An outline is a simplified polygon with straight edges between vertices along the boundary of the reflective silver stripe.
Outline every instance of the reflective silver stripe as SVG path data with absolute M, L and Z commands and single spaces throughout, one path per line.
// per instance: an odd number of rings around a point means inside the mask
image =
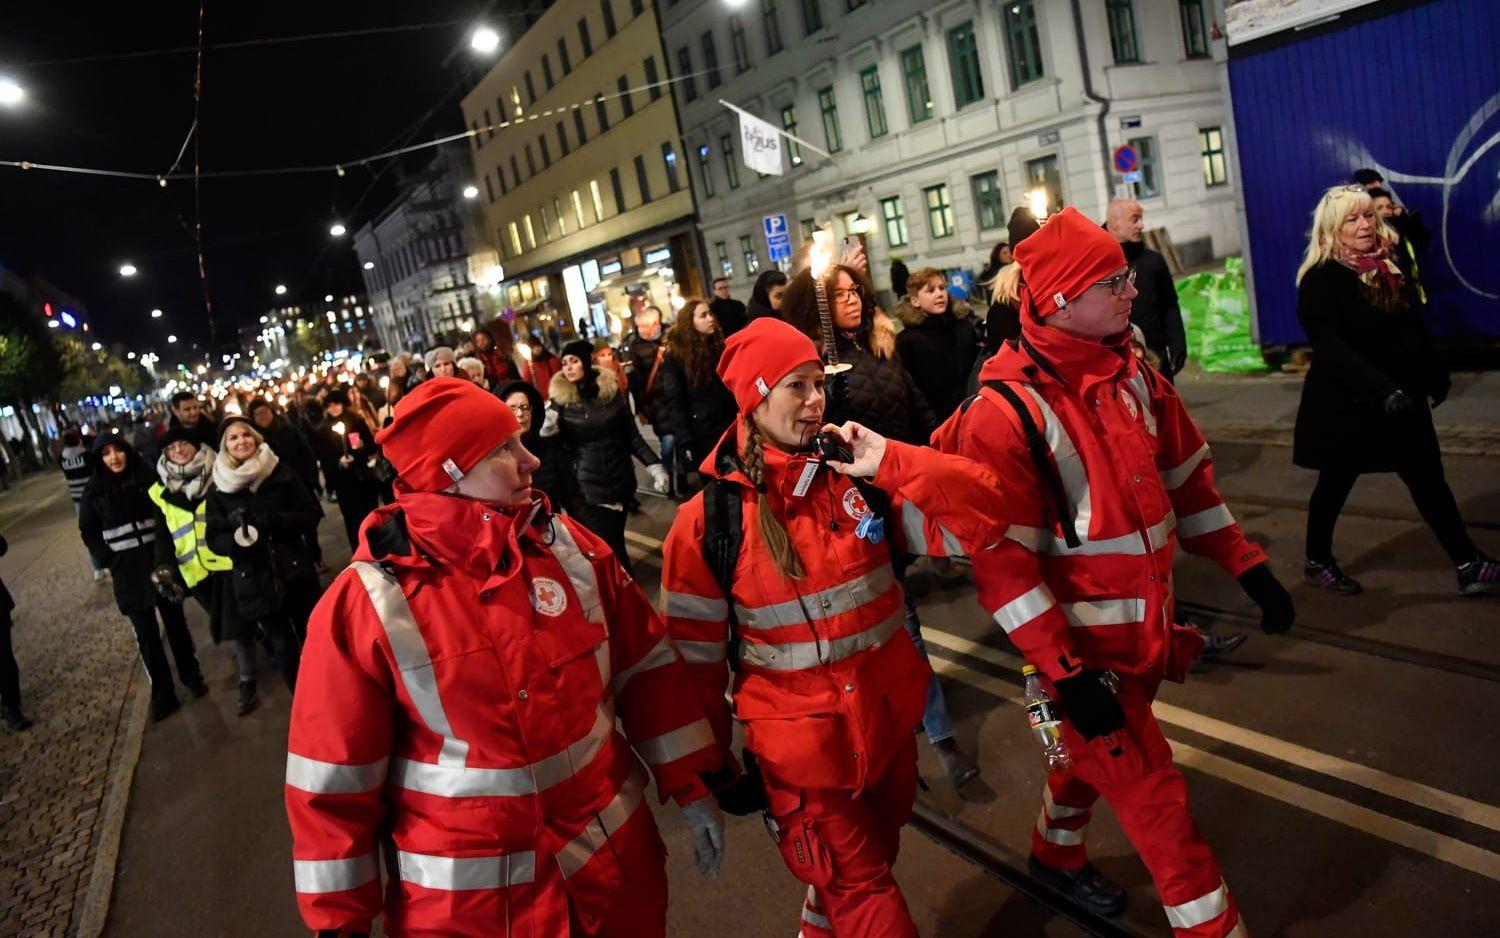
M 1175 514 L 1169 510 L 1167 514 L 1161 521 L 1147 529 L 1146 538 L 1151 552 L 1157 551 L 1168 545 L 1170 534 L 1177 528 L 1177 520 Z
M 326 860 L 293 860 L 295 892 L 305 894 L 319 894 L 353 890 L 376 879 L 377 867 L 374 853 L 368 853 L 357 857 Z
M 1072 830 L 1049 827 L 1045 806 L 1039 813 L 1036 825 L 1037 832 L 1047 842 L 1061 846 L 1074 846 L 1081 845 L 1085 840 L 1085 830 Z
M 1187 902 L 1175 905 L 1164 905 L 1167 918 L 1172 926 L 1180 929 L 1193 928 L 1214 920 L 1225 913 L 1228 909 L 1229 894 L 1225 883 L 1221 880 L 1219 886 L 1209 893 Z
M 188 551 L 188 553 L 176 556 L 176 560 L 179 565 L 187 564 L 197 557 L 196 549 Z
M 1146 600 L 1139 598 L 1123 598 L 1061 603 L 1061 607 L 1071 626 L 1084 627 L 1127 624 L 1145 621 Z
M 174 539 L 182 537 L 192 532 L 196 523 L 190 519 L 186 524 L 179 528 L 172 531 L 171 534 Z
M 108 545 L 114 552 L 121 552 L 139 546 L 143 543 L 150 543 L 153 539 L 148 537 L 143 540 L 136 538 L 131 538 L 124 540 L 109 542 Z
M 675 663 L 680 656 L 669 637 L 664 637 L 638 661 L 617 674 L 613 681 L 613 690 L 616 695 L 620 694 L 634 676 L 640 673 Z
M 823 915 L 813 911 L 804 904 L 801 914 L 801 920 L 810 925 L 826 930 L 832 930 L 827 918 Z
M 564 568 L 588 620 L 597 623 L 604 623 L 605 618 L 599 594 L 598 583 L 593 566 L 589 558 L 584 556 L 567 524 L 561 518 L 554 518 L 551 523 L 554 534 L 554 541 L 551 549 L 554 556 Z
M 1089 481 L 1082 458 L 1071 438 L 1054 412 L 1038 392 L 1030 385 L 1022 384 L 1024 388 L 1038 406 L 1043 418 L 1045 436 L 1058 469 L 1074 515 L 1075 527 L 1081 538 L 1086 539 L 1092 517 Z
M 1059 805 L 1055 801 L 1049 787 L 1043 785 L 1044 814 L 1050 820 L 1059 820 L 1079 816 L 1087 813 L 1091 809 Z
M 663 590 L 661 596 L 661 612 L 663 616 L 689 619 L 712 622 L 725 622 L 728 616 L 728 603 L 721 597 L 708 597 Z
M 137 530 L 137 522 L 131 521 L 115 527 L 102 530 L 101 534 L 103 538 L 108 539 L 117 538 L 132 533 Z
M 1160 473 L 1165 488 L 1170 491 L 1179 488 L 1186 483 L 1200 464 L 1210 453 L 1210 448 L 1206 442 L 1185 461 L 1176 467 L 1164 470 Z
M 739 624 L 749 628 L 764 629 L 807 624 L 808 614 L 815 619 L 827 619 L 850 611 L 881 597 L 895 585 L 894 571 L 889 563 L 883 563 L 874 570 L 833 587 L 792 600 L 755 607 L 735 605 L 735 611 Z
M 929 554 L 926 532 L 927 518 L 918 506 L 909 500 L 902 504 L 901 519 L 902 530 L 908 552 L 919 555 Z M 937 526 L 943 540 L 943 554 L 949 557 L 960 557 L 965 556 L 964 548 L 955 535 L 940 524 Z
M 1140 412 L 1147 432 L 1154 436 L 1157 436 L 1157 421 L 1150 406 L 1151 396 L 1144 375 L 1138 370 L 1127 382 L 1130 392 L 1140 406 Z
M 783 671 L 808 669 L 848 658 L 861 652 L 882 646 L 904 626 L 905 608 L 899 604 L 895 611 L 883 621 L 861 632 L 830 640 L 777 644 L 754 641 L 743 641 L 739 652 L 743 663 L 762 668 Z
M 727 641 L 713 642 L 679 641 L 675 643 L 685 662 L 699 664 L 721 662 L 727 659 Z
M 503 888 L 507 886 L 533 883 L 535 878 L 536 854 L 532 851 L 488 856 L 454 857 L 420 854 L 398 851 L 397 860 L 401 880 L 430 889 L 453 891 Z
M 615 724 L 612 712 L 602 704 L 596 712 L 595 722 L 585 736 L 565 749 L 528 765 L 510 768 L 483 768 L 435 764 L 405 759 L 395 759 L 391 761 L 390 782 L 399 788 L 446 797 L 522 796 L 536 794 L 567 780 L 590 764 L 613 736 Z
M 1008 634 L 1037 618 L 1055 605 L 1056 601 L 1047 585 L 1043 582 L 998 608 L 992 615 L 994 619 Z
M 1021 544 L 1034 553 L 1042 553 L 1059 556 L 1066 555 L 1096 556 L 1103 555 L 1141 555 L 1145 554 L 1144 543 L 1139 533 L 1132 533 L 1104 540 L 1089 540 L 1083 527 L 1079 525 L 1076 529 L 1080 539 L 1080 547 L 1070 548 L 1062 538 L 1049 529 L 1012 524 L 1005 534 L 1008 538 Z
M 422 633 L 395 577 L 378 564 L 358 560 L 350 565 L 360 577 L 392 648 L 400 679 L 426 727 L 443 739 L 438 759 L 440 765 L 462 767 L 466 762 L 470 744 L 455 736 L 438 693 L 432 661 Z
M 1233 525 L 1235 521 L 1227 506 L 1221 503 L 1213 507 L 1186 516 L 1178 520 L 1178 529 L 1182 538 L 1191 538 L 1210 533 Z
M 596 853 L 607 845 L 609 837 L 623 826 L 641 805 L 646 779 L 645 770 L 635 761 L 632 770 L 613 799 L 595 813 L 594 819 L 589 821 L 582 831 L 557 852 L 557 861 L 564 877 L 569 877 L 581 870 Z
M 285 784 L 302 791 L 318 794 L 345 794 L 371 791 L 380 787 L 386 776 L 388 760 L 384 758 L 368 764 L 344 764 L 320 761 L 288 752 Z
M 634 747 L 651 766 L 661 766 L 699 751 L 716 743 L 712 729 L 704 717 L 684 726 L 652 738 L 635 743 Z

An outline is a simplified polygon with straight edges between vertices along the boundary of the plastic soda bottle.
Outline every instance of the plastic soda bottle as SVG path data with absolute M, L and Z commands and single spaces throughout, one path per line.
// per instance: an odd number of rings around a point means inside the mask
M 1027 664 L 1023 668 L 1024 684 L 1024 702 L 1029 722 L 1042 747 L 1048 771 L 1062 771 L 1071 767 L 1072 760 L 1063 739 L 1058 708 L 1047 692 L 1034 665 Z

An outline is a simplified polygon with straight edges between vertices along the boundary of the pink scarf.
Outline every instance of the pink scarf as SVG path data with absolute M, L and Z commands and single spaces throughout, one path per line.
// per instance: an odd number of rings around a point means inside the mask
M 1375 250 L 1368 252 L 1357 252 L 1342 247 L 1337 253 L 1338 262 L 1355 271 L 1360 281 L 1373 290 L 1385 301 L 1382 305 L 1388 307 L 1399 297 L 1404 281 L 1402 273 L 1390 256 L 1390 244 L 1378 241 Z

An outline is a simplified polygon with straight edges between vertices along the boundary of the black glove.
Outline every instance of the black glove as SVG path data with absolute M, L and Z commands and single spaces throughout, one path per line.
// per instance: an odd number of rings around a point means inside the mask
M 1054 681 L 1066 716 L 1084 739 L 1089 740 L 1115 732 L 1125 724 L 1125 715 L 1113 692 L 1104 681 L 1104 671 L 1086 669 L 1079 674 Z
M 1416 406 L 1409 396 L 1402 390 L 1395 390 L 1384 401 L 1383 408 L 1386 415 L 1393 418 L 1398 418 L 1410 416 L 1416 411 Z
M 172 568 L 165 564 L 155 568 L 150 576 L 150 581 L 158 594 L 164 599 L 174 604 L 181 604 L 185 599 L 185 594 L 182 588 L 177 582 Z
M 747 749 L 742 750 L 744 770 L 734 781 L 715 789 L 712 773 L 702 773 L 703 779 L 713 791 L 714 797 L 723 811 L 734 816 L 746 816 L 768 808 L 762 776 L 754 753 Z M 727 764 L 721 771 L 729 771 Z
M 1245 592 L 1262 610 L 1261 627 L 1266 634 L 1283 634 L 1292 627 L 1295 617 L 1294 603 L 1290 595 L 1270 570 L 1268 564 L 1263 562 L 1240 574 L 1238 581 Z
M 1187 353 L 1185 347 L 1179 347 L 1175 346 L 1168 349 L 1168 366 L 1170 369 L 1169 375 L 1175 375 L 1183 370 L 1187 357 Z

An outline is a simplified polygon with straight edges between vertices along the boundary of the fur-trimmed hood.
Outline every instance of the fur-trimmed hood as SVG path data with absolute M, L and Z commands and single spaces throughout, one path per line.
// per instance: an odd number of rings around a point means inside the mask
M 559 406 L 564 407 L 579 403 L 583 398 L 578 385 L 568 379 L 559 370 L 551 379 L 549 386 L 549 399 Z M 620 385 L 618 377 L 613 368 L 600 368 L 593 364 L 589 366 L 590 376 L 598 389 L 597 396 L 601 401 L 610 402 L 620 394 Z
M 913 305 L 908 297 L 902 296 L 898 301 L 894 311 L 894 316 L 904 327 L 908 328 L 920 325 L 927 317 L 924 312 Z M 974 314 L 972 306 L 966 301 L 950 294 L 947 312 L 958 319 L 968 318 Z

